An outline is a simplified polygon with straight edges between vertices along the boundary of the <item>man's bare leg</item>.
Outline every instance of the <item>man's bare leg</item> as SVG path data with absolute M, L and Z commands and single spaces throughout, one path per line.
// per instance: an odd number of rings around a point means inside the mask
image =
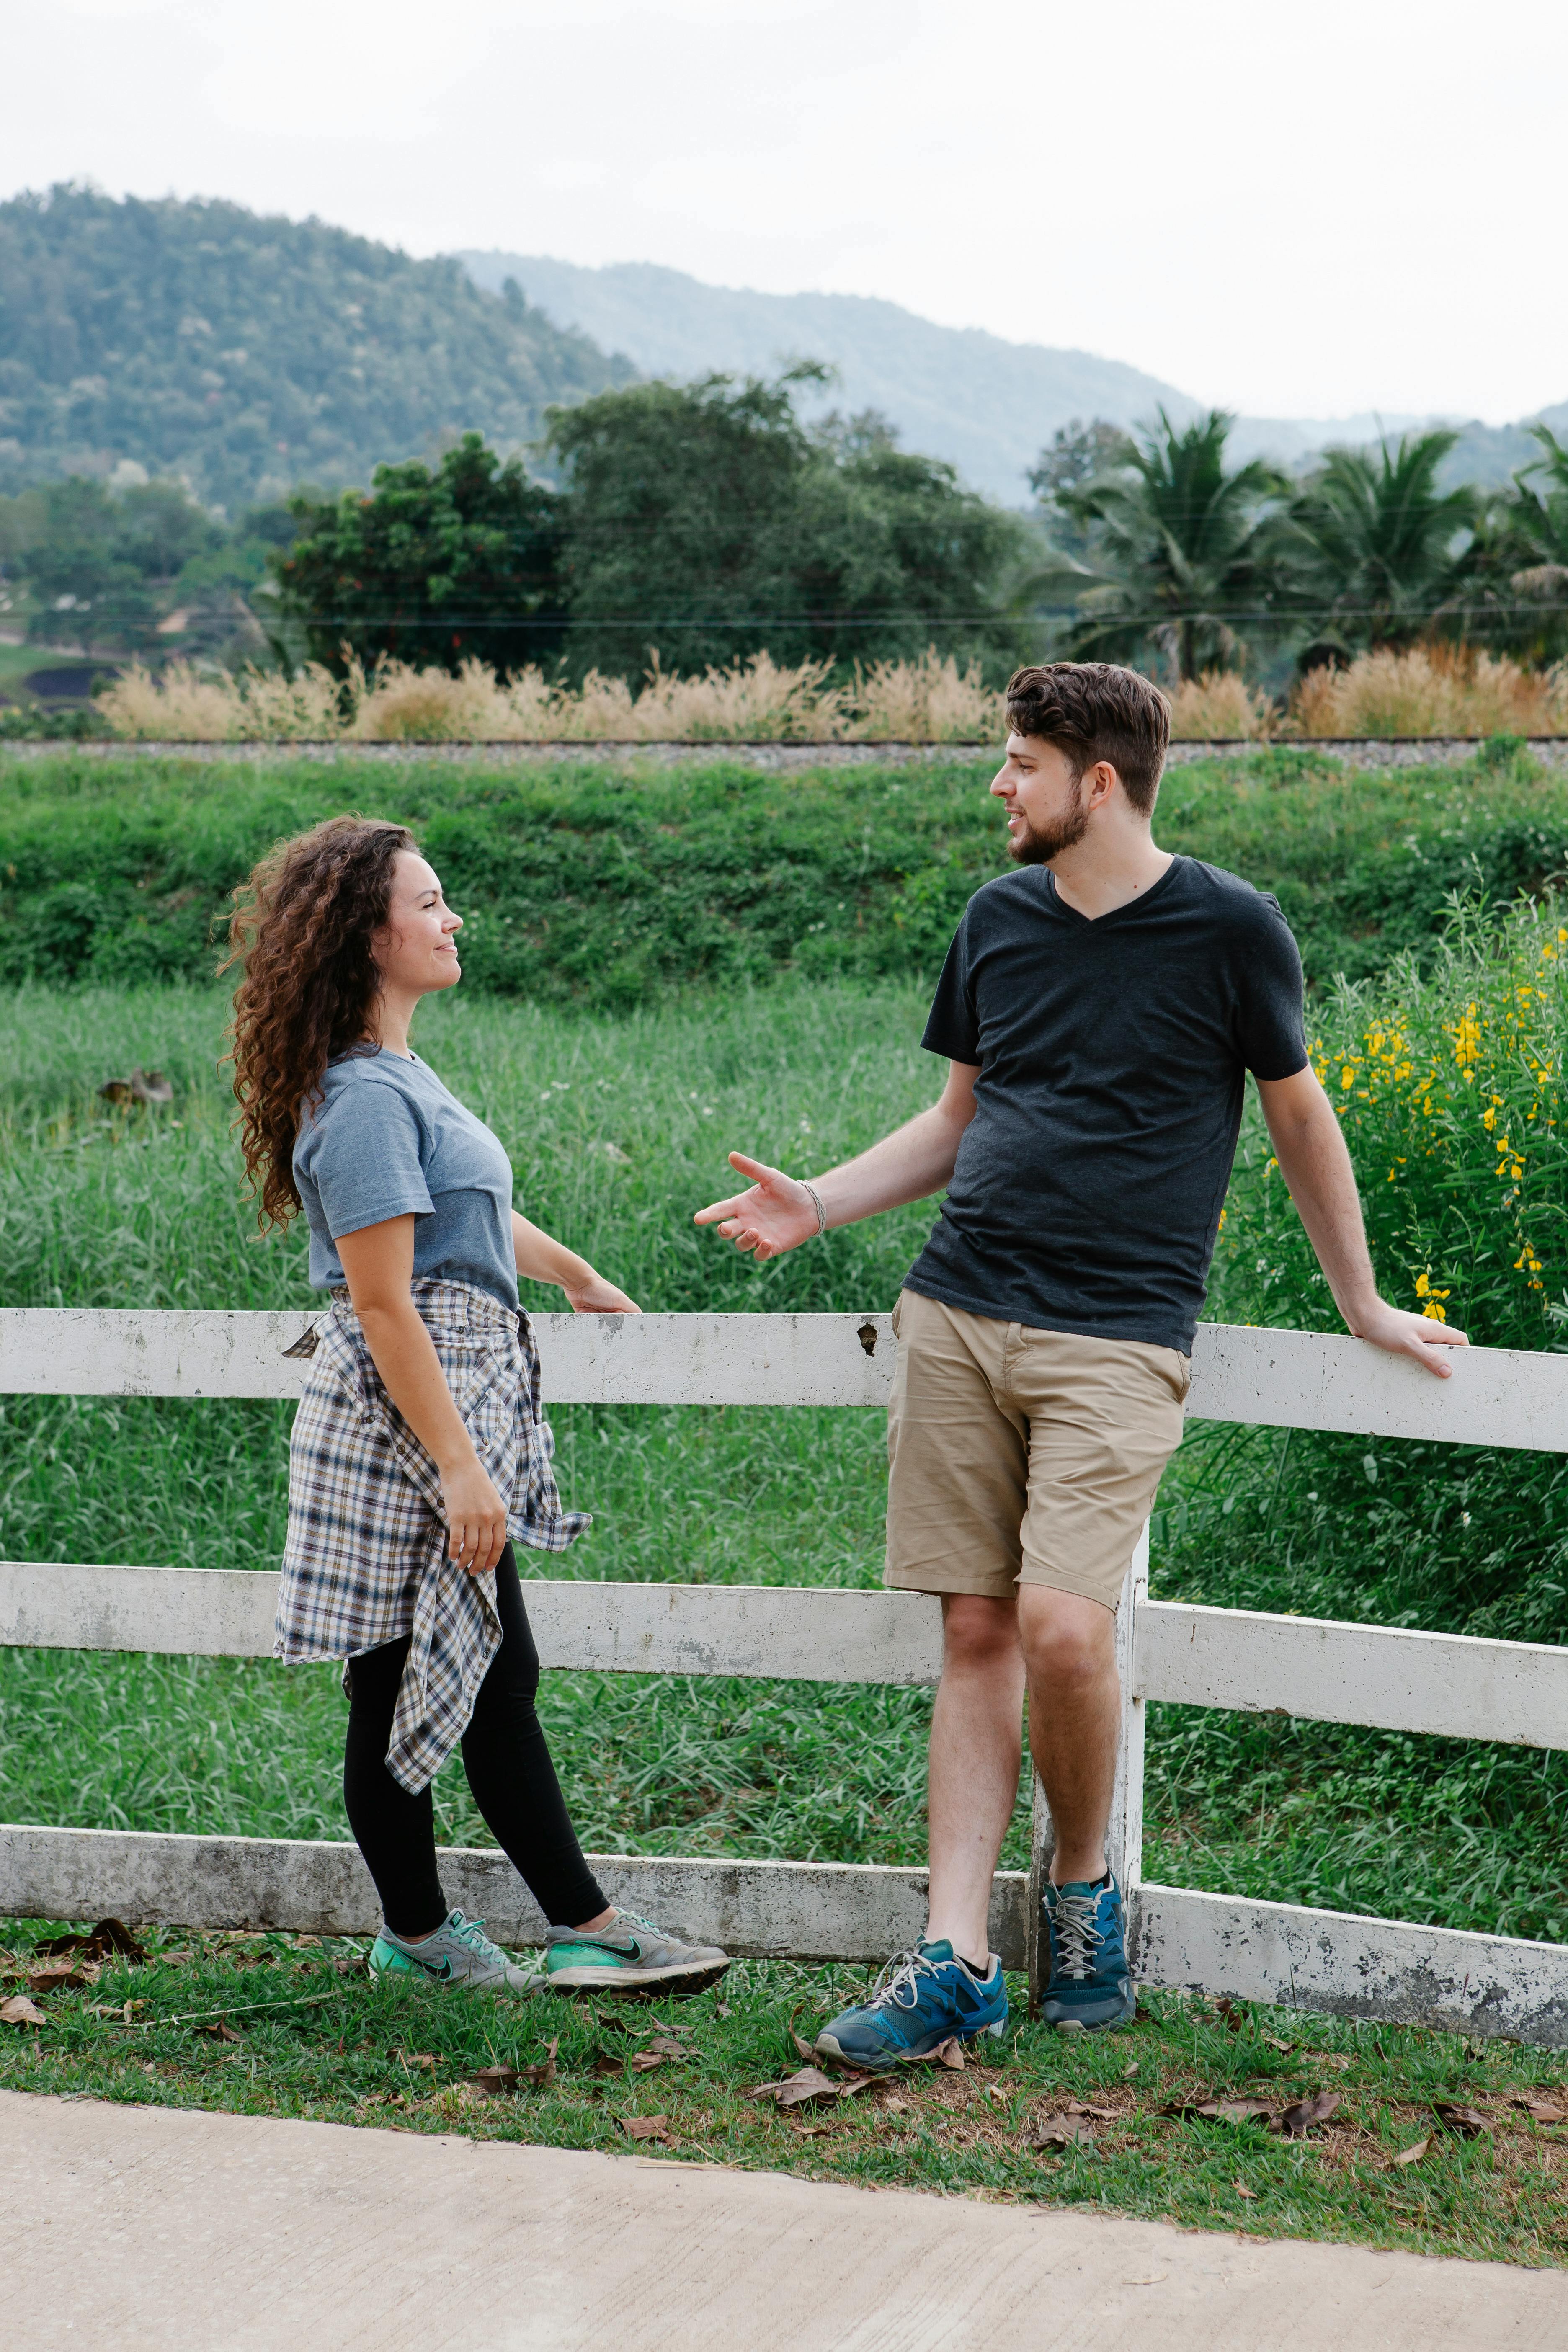
M 1016 1602 L 966 1595 L 943 1596 L 943 1666 L 932 1716 L 929 1768 L 930 1938 L 949 1940 L 954 1952 L 984 1974 L 988 1967 L 988 1916 L 993 1879 L 1016 1799 L 1021 1757 L 1025 1668 Z
M 1121 1696 L 1114 1651 L 1114 1613 L 1095 1601 L 1051 1588 L 1026 1583 L 1018 1588 L 1017 1622 L 1028 1684 L 1030 1745 L 1049 1804 L 1057 1838 L 1050 1875 L 1056 1885 L 1098 1880 L 1106 1871 L 1105 1840 L 1110 1820 L 1120 1730 Z

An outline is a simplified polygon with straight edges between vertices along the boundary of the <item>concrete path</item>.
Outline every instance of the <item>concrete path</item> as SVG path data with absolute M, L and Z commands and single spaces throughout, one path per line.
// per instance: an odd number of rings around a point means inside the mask
M 705 2166 L 275 2120 L 0 2093 L 0 2342 L 40 2352 L 89 2344 L 119 2352 L 1090 2352 L 1124 2345 L 1160 2352 L 1562 2352 L 1568 2340 L 1568 2275 L 1296 2242 L 1253 2243 L 1128 2220 L 821 2185 Z

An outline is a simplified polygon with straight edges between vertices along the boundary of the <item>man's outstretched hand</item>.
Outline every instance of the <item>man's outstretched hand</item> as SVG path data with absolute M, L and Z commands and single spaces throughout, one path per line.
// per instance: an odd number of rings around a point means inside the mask
M 1411 1357 L 1439 1378 L 1450 1378 L 1452 1368 L 1442 1354 L 1446 1349 L 1468 1347 L 1465 1331 L 1436 1322 L 1434 1318 L 1394 1307 L 1379 1298 L 1374 1307 L 1354 1326 L 1354 1335 L 1393 1354 Z
M 721 1236 L 762 1263 L 779 1255 L 817 1234 L 817 1214 L 805 1186 L 776 1169 L 733 1151 L 729 1154 L 730 1164 L 740 1174 L 752 1180 L 749 1191 L 714 1203 L 695 1213 L 694 1222 L 700 1225 L 717 1223 Z

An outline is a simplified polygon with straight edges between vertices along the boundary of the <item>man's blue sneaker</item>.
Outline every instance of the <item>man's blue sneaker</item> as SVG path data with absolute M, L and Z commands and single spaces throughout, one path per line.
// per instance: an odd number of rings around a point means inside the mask
M 1042 2014 L 1059 2032 L 1102 2030 L 1130 2023 L 1136 2014 L 1136 1997 L 1127 1961 L 1123 1902 L 1114 1878 L 1108 1873 L 1100 1883 L 1071 1882 L 1058 1887 L 1047 1882 L 1043 1897 L 1041 1926 L 1048 1954 L 1048 1976 L 1042 2000 Z
M 814 2046 L 818 2056 L 874 2074 L 892 2071 L 902 2062 L 931 2056 L 949 2039 L 967 2040 L 984 2032 L 1000 2039 L 1009 2012 L 1000 1958 L 992 1954 L 988 1975 L 978 1979 L 946 1940 L 924 1941 L 914 1950 L 899 1954 L 884 1968 L 867 2003 L 847 2009 L 821 2031 Z

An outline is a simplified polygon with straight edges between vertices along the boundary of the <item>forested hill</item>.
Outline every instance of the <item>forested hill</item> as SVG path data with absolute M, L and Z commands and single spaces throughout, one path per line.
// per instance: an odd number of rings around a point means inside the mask
M 421 260 L 313 220 L 299 224 L 220 202 L 114 200 L 88 189 L 60 187 L 0 203 L 0 492 L 74 469 L 105 472 L 129 458 L 156 475 L 184 475 L 202 500 L 235 508 L 278 496 L 301 480 L 327 488 L 368 481 L 374 464 L 422 454 L 470 426 L 505 447 L 536 436 L 543 408 L 629 380 L 637 371 L 520 299 L 480 290 L 456 259 Z

